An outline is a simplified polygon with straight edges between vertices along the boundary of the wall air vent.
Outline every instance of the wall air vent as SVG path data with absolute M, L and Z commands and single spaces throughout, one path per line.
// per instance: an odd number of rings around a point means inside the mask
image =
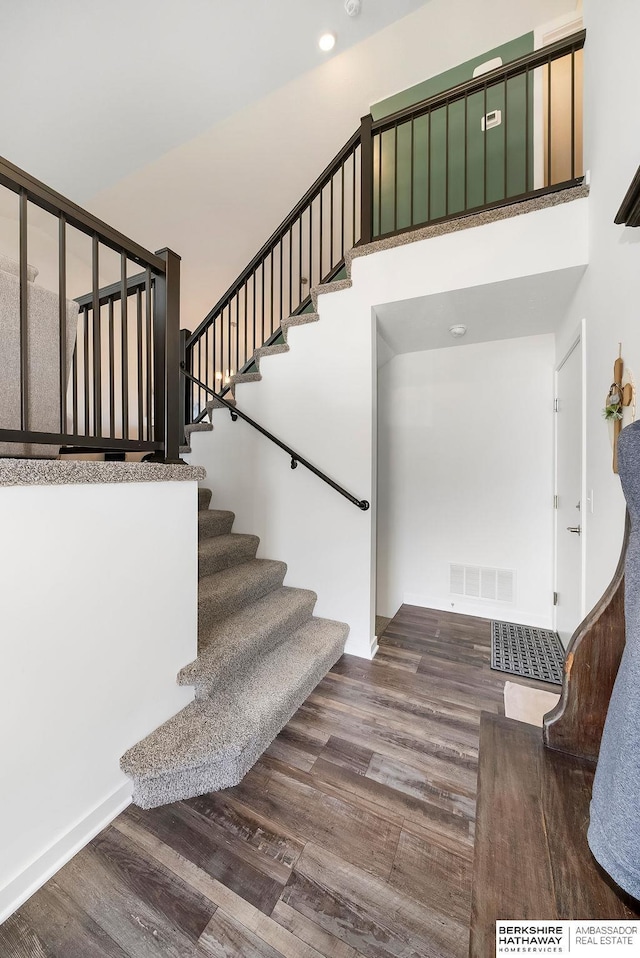
M 515 602 L 515 571 L 457 564 L 450 564 L 450 594 L 485 600 L 509 603 Z

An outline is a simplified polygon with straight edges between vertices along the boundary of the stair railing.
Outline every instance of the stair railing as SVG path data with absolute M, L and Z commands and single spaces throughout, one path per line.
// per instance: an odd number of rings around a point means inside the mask
M 0 157 L 0 188 L 16 195 L 18 248 L 15 276 L 3 270 L 0 275 L 5 294 L 0 319 L 3 347 L 3 401 L 0 413 L 0 447 L 2 455 L 30 455 L 35 447 L 148 453 L 160 461 L 177 462 L 184 425 L 180 413 L 180 257 L 167 248 L 154 254 Z M 31 218 L 50 246 L 57 247 L 57 268 L 44 284 L 36 284 L 29 263 L 29 231 Z M 108 261 L 120 279 L 108 287 L 99 286 Z M 90 270 L 91 292 L 73 299 L 73 292 Z M 132 270 L 144 271 L 131 277 Z
M 366 512 L 370 507 L 370 503 L 366 500 L 361 500 L 349 493 L 346 489 L 336 482 L 281 440 L 231 403 L 222 396 L 216 394 L 214 390 L 188 372 L 182 364 L 182 370 L 186 379 L 207 394 L 214 397 L 215 405 L 228 409 L 234 422 L 239 418 L 246 422 L 285 452 L 290 458 L 291 469 L 296 469 L 299 463 L 361 510 Z
M 311 288 L 334 278 L 344 266 L 344 257 L 349 248 L 491 208 L 529 199 L 579 184 L 582 180 L 582 52 L 586 35 L 584 30 L 377 121 L 366 115 L 355 133 L 185 343 L 185 368 L 207 389 L 189 381 L 184 405 L 187 422 L 203 419 L 210 390 L 221 396 L 229 390 L 233 374 L 251 371 L 255 349 L 278 341 L 282 319 L 311 308 Z
M 360 236 L 360 132 L 350 139 L 197 328 L 186 340 L 187 367 L 200 381 L 224 395 L 235 372 L 245 371 L 256 349 L 272 343 L 279 333 L 281 319 L 304 310 L 311 303 L 311 288 L 331 279 L 344 264 L 344 253 L 358 243 Z M 201 418 L 206 400 L 206 391 L 193 387 L 187 406 L 193 419 Z

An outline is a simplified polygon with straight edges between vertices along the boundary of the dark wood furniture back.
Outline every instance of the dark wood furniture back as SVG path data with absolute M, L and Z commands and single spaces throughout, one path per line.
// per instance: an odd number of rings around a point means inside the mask
M 577 629 L 568 648 L 564 671 L 562 695 L 557 707 L 546 715 L 544 721 L 544 742 L 548 747 L 575 755 L 595 763 L 598 756 L 604 723 L 625 643 L 624 586 L 624 567 L 630 527 L 629 518 L 627 513 L 621 556 L 611 583 L 601 599 Z

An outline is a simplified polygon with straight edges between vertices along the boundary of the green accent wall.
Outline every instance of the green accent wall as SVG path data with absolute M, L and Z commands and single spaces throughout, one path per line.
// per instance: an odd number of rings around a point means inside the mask
M 466 103 L 467 117 L 465 139 L 465 101 L 461 100 L 446 107 L 434 110 L 431 115 L 407 122 L 374 138 L 374 235 L 380 235 L 518 195 L 533 188 L 533 166 L 531 162 L 527 181 L 526 160 L 527 147 L 532 157 L 533 139 L 533 83 L 530 75 L 528 93 L 524 74 L 488 88 L 486 102 L 482 92 L 469 96 Z M 471 79 L 476 67 L 499 56 L 505 64 L 534 50 L 534 35 L 529 33 L 374 105 L 371 111 L 375 121 Z M 496 109 L 502 110 L 502 124 L 483 133 L 481 129 L 482 116 Z M 505 150 L 507 162 L 506 189 L 505 193 Z M 527 98 L 529 103 L 527 124 Z

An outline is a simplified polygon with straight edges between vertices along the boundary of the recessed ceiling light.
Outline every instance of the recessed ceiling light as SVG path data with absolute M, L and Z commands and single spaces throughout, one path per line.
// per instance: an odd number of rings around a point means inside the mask
M 450 334 L 455 338 L 460 338 L 464 336 L 467 331 L 467 327 L 462 324 L 455 324 L 457 325 L 452 325 L 449 329 Z
M 319 47 L 323 52 L 327 52 L 331 51 L 334 47 L 336 42 L 336 38 L 335 34 L 331 33 L 325 33 L 320 37 L 319 42 Z

